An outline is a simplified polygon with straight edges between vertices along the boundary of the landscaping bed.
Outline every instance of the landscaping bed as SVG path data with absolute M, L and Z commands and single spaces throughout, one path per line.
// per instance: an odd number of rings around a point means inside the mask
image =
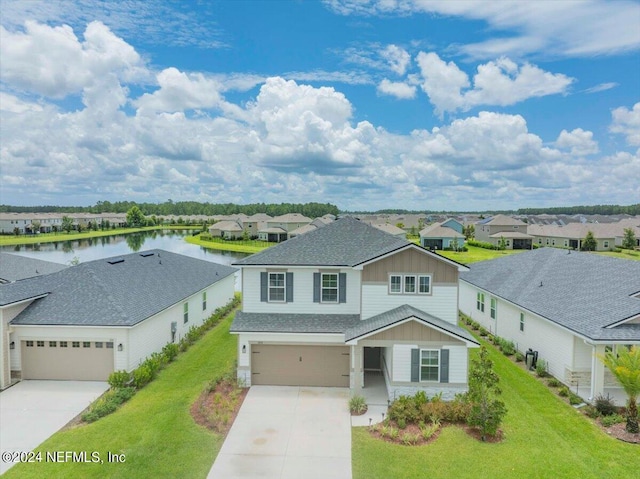
M 208 386 L 193 404 L 190 409 L 191 415 L 196 423 L 226 437 L 249 390 L 249 388 L 240 387 L 232 372 L 228 373 L 218 379 L 212 380 Z

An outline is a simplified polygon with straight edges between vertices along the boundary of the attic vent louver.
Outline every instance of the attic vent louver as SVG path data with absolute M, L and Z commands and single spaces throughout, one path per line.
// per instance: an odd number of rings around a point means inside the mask
M 146 252 L 139 253 L 141 257 L 146 257 L 153 256 L 154 254 L 154 252 L 148 251 Z
M 124 258 L 118 257 L 120 258 L 115 258 L 108 260 L 108 263 L 114 265 L 112 264 L 116 264 L 124 262 Z

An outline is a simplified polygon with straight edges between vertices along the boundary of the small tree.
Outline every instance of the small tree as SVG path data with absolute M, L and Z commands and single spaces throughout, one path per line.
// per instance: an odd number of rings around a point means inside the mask
M 506 250 L 507 245 L 506 242 L 505 238 L 502 236 L 501 235 L 500 240 L 498 245 L 498 249 L 501 250 Z
M 582 250 L 587 251 L 595 251 L 597 248 L 597 242 L 592 231 L 588 231 L 585 237 L 582 242 Z
M 41 224 L 41 222 L 37 220 L 33 220 L 31 225 L 32 227 L 32 233 L 36 233 L 40 232 Z
M 618 348 L 617 353 L 610 351 L 603 356 L 599 356 L 600 359 L 616 378 L 623 388 L 628 396 L 626 424 L 626 431 L 633 433 L 640 433 L 640 427 L 638 421 L 638 414 L 637 399 L 640 394 L 640 347 L 634 346 L 629 349 L 625 347 Z
M 137 205 L 131 208 L 127 213 L 126 217 L 127 223 L 130 227 L 141 227 L 146 225 L 146 219 L 144 215 Z
M 73 223 L 72 219 L 67 216 L 63 216 L 62 219 L 61 227 L 62 231 L 67 232 L 65 233 L 70 233 L 73 228 Z
M 468 397 L 472 405 L 470 413 L 468 417 L 468 424 L 479 428 L 481 433 L 481 440 L 485 441 L 487 435 L 495 435 L 507 410 L 503 402 L 496 398 L 502 393 L 498 386 L 499 378 L 493 369 L 493 363 L 489 357 L 488 349 L 483 346 L 480 350 L 478 358 L 471 361 L 469 376 L 469 388 Z
M 634 249 L 636 245 L 637 242 L 635 234 L 632 228 L 625 228 L 624 231 L 624 235 L 622 245 L 623 248 L 628 249 Z
M 466 239 L 468 240 L 474 238 L 475 232 L 475 227 L 472 223 L 463 228 L 463 235 L 464 233 Z
M 418 221 L 418 230 L 420 231 L 424 229 L 425 227 L 425 220 L 423 218 L 419 218 Z

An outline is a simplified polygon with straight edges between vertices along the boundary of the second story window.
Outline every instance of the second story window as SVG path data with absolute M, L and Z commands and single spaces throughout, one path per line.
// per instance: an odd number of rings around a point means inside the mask
M 389 277 L 389 294 L 431 294 L 431 275 L 401 274 L 391 274 Z
M 416 276 L 406 275 L 404 278 L 404 293 L 409 293 L 409 294 L 417 292 L 416 291 Z
M 390 293 L 394 293 L 397 294 L 402 292 L 402 276 L 398 275 L 391 275 L 390 278 Z
M 326 303 L 338 303 L 338 273 L 322 273 L 322 281 L 321 302 Z
M 268 301 L 273 302 L 285 302 L 285 273 L 269 273 Z

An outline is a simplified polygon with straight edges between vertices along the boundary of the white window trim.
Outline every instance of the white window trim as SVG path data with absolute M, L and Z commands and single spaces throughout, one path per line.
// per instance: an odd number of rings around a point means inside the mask
M 186 303 L 183 303 L 183 324 L 184 324 L 188 323 L 189 319 L 189 306 L 188 302 L 184 302 Z
M 203 311 L 205 311 L 207 307 L 207 295 L 206 291 L 203 292 L 202 303 L 202 307 Z
M 520 314 L 519 325 L 519 331 L 523 333 L 525 332 L 525 317 L 524 313 L 521 312 Z
M 476 305 L 476 309 L 484 314 L 485 310 L 485 294 L 482 292 L 477 292 Z M 480 305 L 482 307 L 477 307 Z
M 395 294 L 393 295 L 403 294 L 403 276 L 400 274 L 390 274 L 389 276 L 389 280 L 388 284 L 389 294 Z M 400 279 L 400 291 L 392 291 L 392 278 L 394 278 L 395 277 L 399 277 Z
M 321 273 L 320 282 L 320 302 L 327 304 L 337 304 L 339 301 L 339 285 L 340 277 L 339 273 Z M 336 284 L 335 288 L 333 287 L 324 287 L 323 282 L 324 277 L 330 275 L 336 277 Z M 336 296 L 336 300 L 323 300 L 323 293 L 325 289 L 328 290 L 335 290 Z
M 419 364 L 419 382 L 423 382 L 430 383 L 440 382 L 440 375 L 441 357 L 441 353 L 439 349 L 420 349 Z M 422 351 L 433 351 L 437 352 L 437 361 L 438 359 L 437 368 L 437 380 L 422 380 Z
M 432 294 L 432 276 L 430 275 L 418 275 L 417 294 L 424 295 L 428 295 Z M 429 278 L 429 287 L 427 292 L 421 292 L 420 289 L 420 280 L 423 278 Z
M 279 303 L 286 303 L 286 272 L 268 272 L 267 281 L 267 296 L 268 302 Z M 271 282 L 270 280 L 272 275 L 282 275 L 283 279 L 283 287 L 277 286 L 271 286 Z M 282 300 L 276 299 L 272 299 L 271 296 L 272 289 L 278 289 L 278 290 L 282 289 L 283 293 Z
M 498 303 L 497 298 L 490 297 L 490 315 L 491 319 L 496 320 L 497 320 L 497 315 Z
M 403 275 L 402 288 L 403 294 L 416 294 L 417 292 L 418 286 L 417 279 L 417 275 L 411 274 L 406 274 L 408 275 Z M 414 280 L 413 287 L 414 285 L 414 291 L 407 291 L 406 288 L 407 284 L 406 283 L 406 279 L 409 278 L 413 278 Z

